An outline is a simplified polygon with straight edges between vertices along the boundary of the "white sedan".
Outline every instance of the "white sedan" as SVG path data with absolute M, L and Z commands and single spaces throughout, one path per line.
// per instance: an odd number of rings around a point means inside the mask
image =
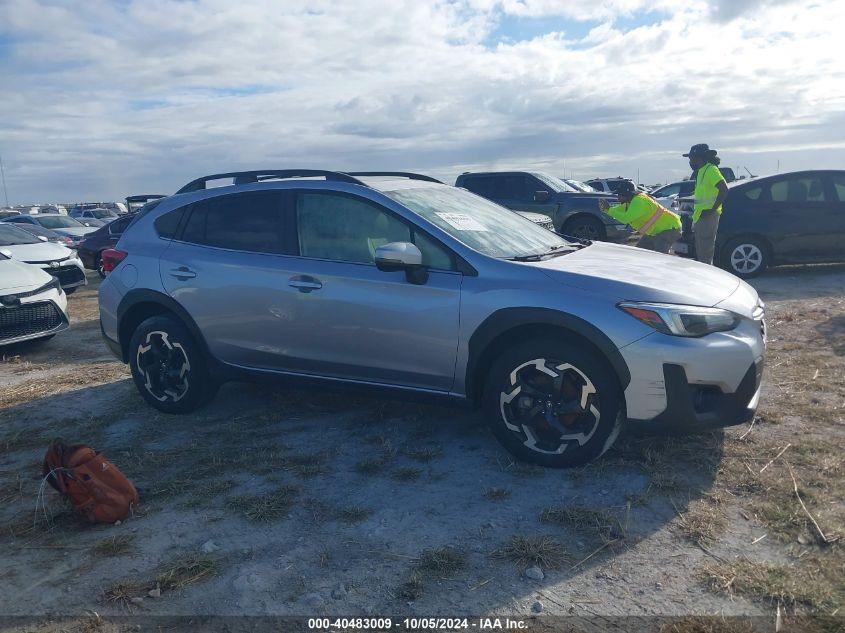
M 64 291 L 69 294 L 87 283 L 83 265 L 76 252 L 60 244 L 47 241 L 45 237 L 37 237 L 19 227 L 6 223 L 0 223 L 0 251 L 8 257 L 25 263 L 35 265 L 59 280 Z
M 57 279 L 37 267 L 14 260 L 3 253 L 4 248 L 0 248 L 0 346 L 29 341 L 48 339 L 69 327 L 66 296 Z

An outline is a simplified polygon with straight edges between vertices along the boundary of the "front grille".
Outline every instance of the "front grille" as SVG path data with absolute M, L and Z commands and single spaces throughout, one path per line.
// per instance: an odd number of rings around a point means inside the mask
M 78 266 L 72 265 L 69 265 L 56 268 L 48 268 L 44 270 L 57 278 L 62 286 L 72 285 L 84 281 L 84 273 Z
M 50 301 L 42 301 L 11 307 L 0 307 L 0 341 L 5 341 L 53 330 L 63 324 L 63 318 L 56 305 Z

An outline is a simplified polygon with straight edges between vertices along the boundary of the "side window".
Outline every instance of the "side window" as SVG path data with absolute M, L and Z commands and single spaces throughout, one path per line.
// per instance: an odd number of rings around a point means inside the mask
M 465 187 L 470 191 L 484 197 L 489 198 L 494 197 L 494 190 L 493 186 L 495 178 L 487 177 L 468 178 L 464 182 Z
M 422 263 L 434 269 L 445 270 L 456 270 L 451 254 L 435 241 L 418 231 L 412 231 L 406 223 L 375 204 L 352 197 L 320 193 L 300 193 L 297 199 L 297 222 L 301 256 L 336 261 L 373 264 L 375 259 L 375 251 L 379 246 L 392 242 L 413 242 L 422 252 Z
M 742 195 L 748 200 L 753 201 L 759 201 L 763 190 L 763 186 L 757 186 L 755 187 L 747 187 L 742 189 Z
M 300 193 L 297 199 L 297 219 L 300 254 L 305 257 L 357 263 L 374 263 L 375 249 L 379 246 L 392 242 L 409 242 L 411 237 L 409 227 L 374 204 L 353 197 L 318 193 Z
M 163 238 L 172 239 L 175 235 L 184 212 L 191 206 L 189 204 L 188 207 L 181 207 L 166 213 L 158 217 L 154 222 L 154 227 L 158 235 Z
M 114 235 L 120 235 L 125 229 L 128 225 L 131 220 L 131 218 L 124 217 L 110 222 L 107 226 L 109 234 Z
M 182 235 L 183 241 L 209 246 L 249 252 L 276 254 L 285 254 L 284 239 L 283 199 L 280 194 L 273 192 L 245 192 L 204 200 L 193 204 L 191 213 Z
M 845 174 L 831 174 L 831 180 L 837 197 L 840 202 L 845 202 Z
M 825 200 L 824 195 L 824 190 L 821 178 L 814 176 L 807 176 L 781 180 L 772 184 L 770 190 L 772 202 L 789 202 L 793 203 L 816 202 L 822 202 Z
M 525 175 L 515 174 L 501 177 L 496 179 L 496 191 L 494 197 L 498 199 L 522 200 L 524 201 L 533 200 L 533 195 L 529 195 Z
M 673 184 L 662 188 L 659 192 L 660 197 L 666 197 L 679 194 L 681 187 L 679 184 Z

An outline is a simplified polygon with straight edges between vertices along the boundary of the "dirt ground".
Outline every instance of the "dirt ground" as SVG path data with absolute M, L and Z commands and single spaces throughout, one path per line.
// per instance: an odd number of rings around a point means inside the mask
M 845 265 L 778 269 L 753 282 L 767 303 L 769 346 L 761 407 L 754 424 L 683 438 L 623 437 L 604 458 L 582 469 L 555 472 L 513 462 L 473 412 L 317 390 L 308 392 L 275 385 L 227 384 L 212 403 L 196 415 L 172 417 L 156 413 L 140 399 L 125 367 L 113 359 L 99 338 L 95 279 L 69 299 L 72 328 L 49 342 L 0 350 L 0 615 L 182 614 L 507 615 L 752 615 L 793 617 L 803 614 L 842 615 L 845 561 L 839 536 L 845 533 L 843 446 L 845 411 Z M 143 500 L 134 517 L 118 525 L 90 526 L 77 519 L 49 487 L 45 490 L 46 512 L 35 513 L 43 451 L 54 436 L 102 449 L 139 487 Z

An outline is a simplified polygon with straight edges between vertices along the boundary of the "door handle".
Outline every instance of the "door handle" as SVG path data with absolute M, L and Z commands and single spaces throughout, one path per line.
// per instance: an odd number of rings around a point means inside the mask
M 322 284 L 318 279 L 305 275 L 299 275 L 289 278 L 289 286 L 295 288 L 304 293 L 308 293 L 322 288 Z
M 175 278 L 181 281 L 194 278 L 198 275 L 193 271 L 185 266 L 181 266 L 170 270 L 170 275 Z

